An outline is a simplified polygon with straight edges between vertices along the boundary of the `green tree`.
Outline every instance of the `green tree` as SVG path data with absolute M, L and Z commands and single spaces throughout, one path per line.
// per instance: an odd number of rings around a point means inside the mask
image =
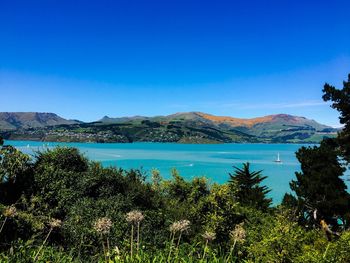
M 242 169 L 235 166 L 233 167 L 235 170 L 233 174 L 229 173 L 230 177 L 229 182 L 232 188 L 236 189 L 235 195 L 240 204 L 263 210 L 268 209 L 271 204 L 272 200 L 265 196 L 271 191 L 265 186 L 261 186 L 261 182 L 267 178 L 261 175 L 262 171 L 251 171 L 249 162 L 243 164 L 243 168 Z
M 349 195 L 346 191 L 346 186 L 343 180 L 340 178 L 345 170 L 340 163 L 332 140 L 323 140 L 320 146 L 308 147 L 302 147 L 296 152 L 296 156 L 301 164 L 301 172 L 296 172 L 296 180 L 293 180 L 290 184 L 291 189 L 297 194 L 298 204 L 303 220 L 308 224 L 317 222 L 321 219 L 325 219 L 327 223 L 337 224 L 337 219 L 345 220 L 348 216 L 349 210 Z
M 88 170 L 88 159 L 81 154 L 77 148 L 61 147 L 57 147 L 52 150 L 48 149 L 44 151 L 38 152 L 36 158 L 35 169 L 39 174 L 43 170 L 48 169 L 46 168 L 51 168 L 55 170 L 63 170 L 73 172 L 84 172 Z
M 330 106 L 335 109 L 339 111 L 340 115 L 339 119 L 341 124 L 344 124 L 344 128 L 338 133 L 337 141 L 340 147 L 343 157 L 349 164 L 350 160 L 350 73 L 348 76 L 348 81 L 343 81 L 343 89 L 338 89 L 326 83 L 324 86 L 323 93 L 324 93 L 323 98 L 326 101 L 331 101 L 334 103 Z
M 32 171 L 31 166 L 30 157 L 17 149 L 11 146 L 3 146 L 0 150 L 0 201 L 9 204 L 16 201 L 24 191 L 28 191 L 31 186 L 30 184 L 32 176 Z

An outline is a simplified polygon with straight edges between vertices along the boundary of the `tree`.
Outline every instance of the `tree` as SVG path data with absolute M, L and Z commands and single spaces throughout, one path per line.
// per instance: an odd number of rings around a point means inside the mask
M 337 224 L 337 219 L 341 219 L 343 223 L 348 216 L 349 210 L 349 195 L 346 191 L 346 186 L 344 182 L 341 178 L 345 170 L 340 163 L 335 149 L 333 144 L 333 140 L 323 140 L 320 146 L 308 147 L 302 147 L 296 152 L 296 156 L 301 164 L 301 172 L 296 172 L 296 180 L 292 180 L 290 184 L 291 189 L 297 194 L 298 204 L 302 217 L 306 224 L 316 223 L 323 219 L 335 226 Z
M 323 97 L 324 101 L 332 101 L 333 103 L 331 107 L 339 111 L 340 115 L 339 119 L 341 124 L 344 124 L 344 127 L 341 132 L 338 133 L 337 141 L 343 157 L 349 164 L 350 160 L 350 73 L 348 76 L 348 81 L 343 81 L 343 89 L 337 89 L 333 86 L 332 86 L 327 83 L 324 86 L 323 93 L 324 93 Z
M 24 154 L 15 148 L 11 146 L 4 146 L 0 151 L 0 182 L 2 183 L 6 181 L 6 182 L 10 182 L 12 183 L 16 181 L 18 175 L 22 173 L 28 168 L 29 164 L 30 158 L 28 155 Z
M 37 153 L 35 167 L 36 172 L 40 173 L 44 170 L 49 168 L 56 170 L 63 170 L 73 172 L 86 172 L 88 169 L 88 160 L 81 154 L 77 148 L 61 147 L 57 147 L 51 150 L 49 149 Z
M 243 205 L 250 206 L 262 210 L 268 209 L 271 204 L 272 200 L 265 196 L 271 191 L 265 186 L 260 186 L 261 182 L 267 178 L 261 175 L 262 171 L 250 171 L 250 166 L 249 162 L 243 164 L 243 168 L 241 169 L 235 166 L 233 167 L 235 170 L 233 174 L 228 174 L 230 175 L 229 184 L 233 187 L 237 187 L 235 195 L 238 201 Z
M 32 172 L 30 158 L 28 155 L 24 154 L 17 149 L 11 146 L 3 146 L 0 150 L 0 201 L 6 203 L 10 204 L 18 199 L 23 192 L 28 190 L 31 186 L 32 176 Z
M 1 147 L 4 143 L 4 141 L 2 137 L 0 135 L 0 145 Z

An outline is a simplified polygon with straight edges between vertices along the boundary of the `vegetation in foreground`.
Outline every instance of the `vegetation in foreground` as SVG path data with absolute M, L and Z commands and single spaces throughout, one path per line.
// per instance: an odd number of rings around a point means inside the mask
M 295 195 L 287 194 L 279 207 L 271 207 L 271 201 L 266 195 L 269 190 L 263 184 L 265 178 L 260 171 L 251 171 L 248 163 L 234 168 L 226 185 L 208 184 L 205 178 L 197 178 L 187 182 L 174 170 L 172 180 L 163 180 L 157 170 L 153 170 L 151 180 L 147 180 L 140 170 L 125 170 L 111 167 L 105 168 L 98 163 L 87 160 L 76 148 L 57 148 L 40 152 L 33 158 L 10 146 L 2 146 L 0 153 L 0 207 L 2 214 L 0 226 L 0 262 L 7 262 L 349 262 L 350 256 L 350 196 L 341 177 L 350 159 L 349 150 L 350 120 L 350 75 L 342 91 L 326 84 L 324 99 L 333 101 L 333 107 L 337 109 L 345 126 L 336 139 L 326 139 L 317 147 L 303 147 L 296 153 L 302 169 L 290 184 Z

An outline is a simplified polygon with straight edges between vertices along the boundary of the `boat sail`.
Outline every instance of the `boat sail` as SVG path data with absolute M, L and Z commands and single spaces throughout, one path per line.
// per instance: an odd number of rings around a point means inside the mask
M 280 163 L 282 162 L 280 158 L 280 154 L 278 152 L 277 156 L 277 160 L 276 158 L 275 162 Z

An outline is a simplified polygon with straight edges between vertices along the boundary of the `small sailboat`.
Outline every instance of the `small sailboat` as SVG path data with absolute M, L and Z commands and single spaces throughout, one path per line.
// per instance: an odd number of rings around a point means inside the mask
M 274 161 L 277 163 L 282 163 L 282 161 L 281 161 L 279 153 L 277 155 L 277 159 Z

